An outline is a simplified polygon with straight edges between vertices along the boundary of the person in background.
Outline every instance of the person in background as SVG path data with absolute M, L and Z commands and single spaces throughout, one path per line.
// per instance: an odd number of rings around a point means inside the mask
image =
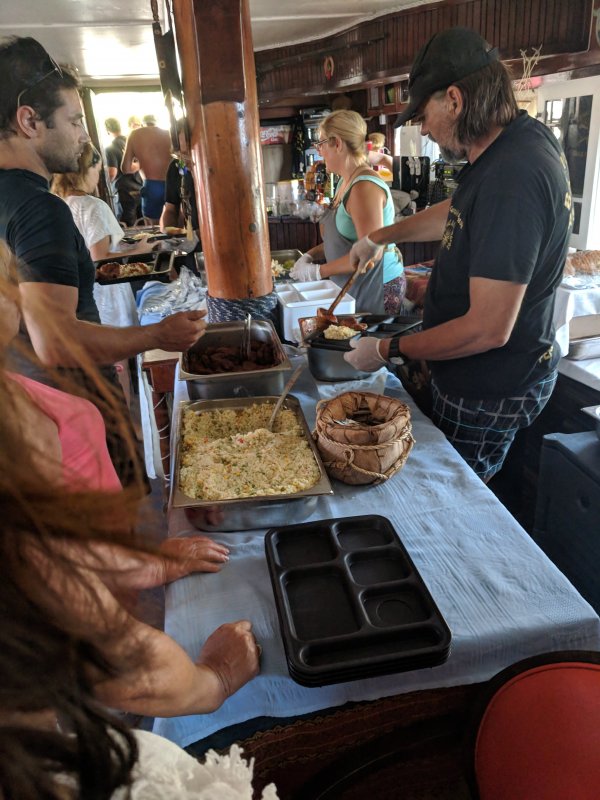
M 128 118 L 128 127 L 130 132 L 135 129 L 142 127 L 142 123 L 138 116 L 133 115 Z
M 385 134 L 378 132 L 374 132 L 367 135 L 367 142 L 371 144 L 367 146 L 369 163 L 373 164 L 376 162 L 371 159 L 370 153 L 379 154 L 385 154 L 387 149 L 385 146 Z
M 345 358 L 359 370 L 377 369 L 388 361 L 427 360 L 431 374 L 432 419 L 484 482 L 500 469 L 517 430 L 530 425 L 546 404 L 556 383 L 559 352 L 554 346 L 553 310 L 556 288 L 560 284 L 572 223 L 573 210 L 566 161 L 558 142 L 546 126 L 518 109 L 509 74 L 498 55 L 479 34 L 461 27 L 437 33 L 418 53 L 409 78 L 410 101 L 399 121 L 420 121 L 422 134 L 437 142 L 445 162 L 467 161 L 452 197 L 387 228 L 375 229 L 355 244 L 350 255 L 351 264 L 359 267 L 379 255 L 382 246 L 391 241 L 442 241 L 430 279 L 424 305 L 423 331 L 407 337 L 382 340 L 364 336 Z
M 160 226 L 163 231 L 167 228 L 188 228 L 188 220 L 192 231 L 198 232 L 199 222 L 195 191 L 194 179 L 190 168 L 187 141 L 185 134 L 185 120 L 178 120 L 178 132 L 180 147 L 180 152 L 178 157 L 171 159 L 166 175 L 164 205 L 160 221 Z
M 174 314 L 154 325 L 119 328 L 102 325 L 93 296 L 95 269 L 88 250 L 66 204 L 47 190 L 51 174 L 77 171 L 79 157 L 89 139 L 82 122 L 83 118 L 76 76 L 56 64 L 40 44 L 32 38 L 12 37 L 0 44 L 0 70 L 7 79 L 0 84 L 0 237 L 6 241 L 18 258 L 21 295 L 23 299 L 23 321 L 20 340 L 34 350 L 36 360 L 24 359 L 16 348 L 12 354 L 13 370 L 50 384 L 57 369 L 70 369 L 74 381 L 85 385 L 85 377 L 72 363 L 70 350 L 64 348 L 64 341 L 77 342 L 91 360 L 102 367 L 103 376 L 119 397 L 123 395 L 112 364 L 154 347 L 176 352 L 190 348 L 205 331 L 204 311 L 191 311 Z M 109 446 L 123 482 L 130 480 L 132 469 L 139 476 L 140 468 L 121 458 L 119 433 L 108 428 Z M 60 325 L 48 326 L 48 315 L 38 310 L 52 306 L 60 317 Z M 64 331 L 65 339 L 55 337 L 58 329 Z
M 332 204 L 322 219 L 322 233 L 323 243 L 310 250 L 297 261 L 290 273 L 295 280 L 306 281 L 329 278 L 342 287 L 352 270 L 349 255 L 352 244 L 376 225 L 390 224 L 394 218 L 394 207 L 389 188 L 377 175 L 367 162 L 365 142 L 366 124 L 360 115 L 353 111 L 341 110 L 330 113 L 321 124 L 316 146 L 323 157 L 328 172 L 341 175 Z M 399 313 L 404 295 L 405 281 L 401 257 L 394 245 L 378 253 L 374 267 L 365 272 L 365 264 L 361 264 L 362 273 L 354 283 L 350 292 L 356 300 L 356 309 L 376 313 Z
M 109 206 L 95 194 L 102 168 L 102 162 L 100 154 L 90 142 L 84 145 L 82 153 L 78 159 L 78 171 L 55 174 L 52 180 L 51 187 L 52 192 L 65 200 L 70 209 L 78 229 L 82 235 L 93 260 L 97 261 L 113 256 L 122 256 L 124 252 L 117 249 L 124 236 L 124 232 Z M 151 252 L 151 246 L 141 244 L 132 251 L 136 254 Z
M 2 797 L 97 800 L 119 800 L 154 797 L 190 800 L 211 786 L 208 771 L 169 742 L 147 733 L 130 731 L 107 707 L 158 716 L 210 712 L 259 672 L 258 648 L 247 620 L 222 625 L 208 639 L 194 661 L 169 636 L 135 619 L 117 599 L 120 592 L 159 585 L 197 571 L 218 571 L 227 560 L 227 549 L 203 536 L 168 540 L 158 551 L 142 543 L 134 531 L 136 499 L 131 491 L 121 491 L 101 434 L 102 416 L 89 401 L 5 372 L 4 349 L 18 328 L 20 300 L 13 257 L 5 243 L 0 243 L 0 414 L 0 501 L 3 517 L 0 545 L 0 603 L 3 613 L 0 661 L 0 793 Z M 228 785 L 226 768 L 218 776 Z
M 138 165 L 143 177 L 143 183 L 141 191 L 141 206 L 143 216 L 149 219 L 153 224 L 158 223 L 163 209 L 165 192 L 165 180 L 168 167 L 171 161 L 171 141 L 170 134 L 166 131 L 157 127 L 155 118 L 151 115 L 147 115 L 143 118 L 145 127 L 133 129 L 128 137 L 121 165 L 122 172 L 128 175 L 137 171 Z
M 139 170 L 130 174 L 125 174 L 120 170 L 126 144 L 126 138 L 122 135 L 119 121 L 115 118 L 110 117 L 105 120 L 105 127 L 107 132 L 112 138 L 112 142 L 105 149 L 106 164 L 109 178 L 116 191 L 120 208 L 117 218 L 123 222 L 127 227 L 132 227 L 141 215 L 140 200 L 140 192 L 143 180 L 139 174 Z
M 93 145 L 87 142 L 79 159 L 77 172 L 58 174 L 54 176 L 51 186 L 52 192 L 62 198 L 70 208 L 75 223 L 94 261 L 122 255 L 117 249 L 123 237 L 123 231 L 112 211 L 104 201 L 95 196 L 102 164 L 100 155 Z M 95 283 L 93 289 L 94 297 L 103 325 L 131 326 L 140 324 L 133 293 L 129 284 L 102 285 Z M 130 406 L 131 382 L 128 361 L 124 360 L 115 365 L 127 400 Z M 149 253 L 152 246 L 144 244 L 126 252 L 133 254 Z

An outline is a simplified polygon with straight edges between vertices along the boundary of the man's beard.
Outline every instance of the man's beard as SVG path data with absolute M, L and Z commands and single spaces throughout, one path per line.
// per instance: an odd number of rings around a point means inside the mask
M 451 149 L 444 147 L 440 147 L 440 153 L 443 160 L 447 163 L 454 164 L 466 160 L 466 152 L 463 147 L 461 150 L 455 149 Z
M 50 173 L 61 174 L 77 172 L 79 167 L 78 159 L 78 155 L 58 154 L 54 153 L 48 155 L 44 158 L 44 162 L 47 169 Z
M 433 142 L 437 144 L 440 150 L 440 154 L 443 160 L 447 163 L 457 163 L 466 160 L 466 149 L 458 144 L 454 147 L 442 146 L 434 139 L 429 134 L 428 138 Z
M 41 154 L 42 159 L 48 172 L 56 174 L 61 174 L 73 172 L 77 172 L 79 168 L 79 158 L 81 151 L 73 152 L 69 152 L 66 148 L 62 149 L 58 149 L 54 143 L 50 144 Z

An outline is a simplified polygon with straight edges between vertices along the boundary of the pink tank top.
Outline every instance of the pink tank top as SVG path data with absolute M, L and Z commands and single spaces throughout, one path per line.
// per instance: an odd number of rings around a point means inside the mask
M 57 425 L 62 452 L 63 477 L 66 486 L 75 490 L 110 491 L 120 491 L 122 487 L 109 455 L 106 443 L 106 431 L 103 419 L 98 409 L 88 400 L 74 396 L 18 374 L 9 373 L 8 376 L 23 387 L 37 407 Z

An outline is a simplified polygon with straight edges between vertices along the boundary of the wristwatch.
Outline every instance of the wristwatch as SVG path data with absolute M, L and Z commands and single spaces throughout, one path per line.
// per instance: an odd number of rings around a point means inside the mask
M 401 338 L 397 336 L 392 338 L 391 338 L 389 346 L 388 356 L 387 360 L 393 364 L 400 366 L 406 362 L 408 358 L 405 354 L 401 352 L 399 345 L 399 338 Z

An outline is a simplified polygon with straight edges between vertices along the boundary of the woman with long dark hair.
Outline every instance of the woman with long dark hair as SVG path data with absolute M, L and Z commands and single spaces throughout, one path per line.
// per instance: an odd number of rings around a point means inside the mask
M 0 241 L 0 446 L 0 610 L 2 617 L 2 646 L 0 650 L 0 797 L 24 800 L 31 798 L 102 800 L 128 795 L 113 793 L 133 782 L 132 797 L 192 797 L 193 781 L 205 780 L 192 758 L 181 774 L 183 753 L 169 743 L 146 741 L 142 734 L 133 735 L 104 706 L 155 716 L 211 712 L 258 671 L 257 647 L 246 620 L 223 626 L 210 636 L 195 662 L 167 635 L 136 619 L 118 600 L 120 591 L 158 585 L 199 569 L 218 570 L 226 558 L 226 549 L 200 536 L 201 542 L 175 540 L 161 553 L 144 543 L 134 531 L 139 493 L 75 478 L 67 467 L 70 426 L 63 430 L 59 404 L 49 405 L 32 384 L 25 385 L 5 370 L 3 354 L 19 323 L 18 294 L 10 250 Z M 86 402 L 53 388 L 75 415 L 86 415 Z M 140 752 L 153 751 L 152 766 L 143 760 L 133 769 Z M 156 782 L 169 773 L 164 789 L 156 790 Z M 154 795 L 138 789 L 144 784 L 153 786 Z M 87 443 L 91 449 L 102 446 L 92 438 Z

